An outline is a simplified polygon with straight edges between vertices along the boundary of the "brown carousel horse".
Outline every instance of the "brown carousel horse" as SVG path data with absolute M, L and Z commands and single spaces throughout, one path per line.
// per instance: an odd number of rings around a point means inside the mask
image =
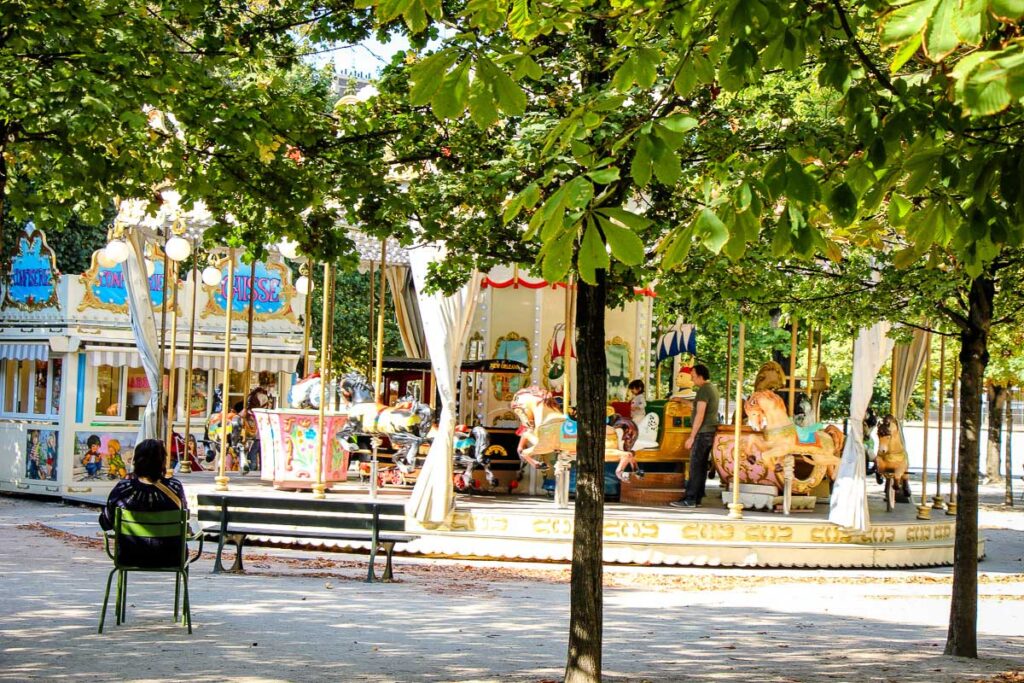
M 517 391 L 511 403 L 511 409 L 522 424 L 521 443 L 519 454 L 524 463 L 539 469 L 544 469 L 548 466 L 534 457 L 553 454 L 555 458 L 555 502 L 558 507 L 567 507 L 569 492 L 569 471 L 576 456 L 577 430 L 576 422 L 565 415 L 552 395 L 536 385 Z M 605 443 L 605 456 L 629 460 L 633 458 L 632 447 L 638 433 L 636 426 L 629 419 L 619 418 L 615 426 L 606 426 Z
M 911 495 L 908 470 L 909 466 L 907 453 L 903 442 L 901 426 L 895 416 L 887 415 L 879 420 L 877 427 L 878 446 L 875 461 L 876 472 L 885 479 L 885 497 L 887 511 L 892 511 L 895 507 L 897 495 L 909 502 Z
M 362 435 L 375 436 L 386 435 L 396 449 L 393 459 L 399 470 L 405 474 L 412 472 L 416 465 L 416 459 L 420 445 L 426 441 L 432 425 L 432 411 L 429 406 L 409 397 L 404 397 L 393 408 L 377 403 L 373 385 L 359 372 L 347 373 L 340 381 L 339 388 L 342 399 L 347 406 L 347 421 L 337 434 L 344 448 L 350 452 L 356 449 L 350 437 Z

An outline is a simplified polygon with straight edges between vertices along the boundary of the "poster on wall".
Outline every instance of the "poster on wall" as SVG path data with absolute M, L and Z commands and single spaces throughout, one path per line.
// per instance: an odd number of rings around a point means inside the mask
M 87 481 L 116 480 L 126 478 L 131 470 L 136 434 L 129 432 L 105 432 L 88 430 L 75 432 L 73 481 Z
M 58 434 L 57 430 L 41 429 L 28 429 L 26 439 L 26 466 L 25 477 L 30 480 L 56 480 L 58 475 Z
M 10 269 L 7 274 L 3 305 L 25 311 L 36 311 L 59 306 L 57 287 L 59 276 L 53 251 L 47 245 L 44 233 L 29 222 L 25 228 L 25 232 L 18 238 L 18 251 L 11 260 Z

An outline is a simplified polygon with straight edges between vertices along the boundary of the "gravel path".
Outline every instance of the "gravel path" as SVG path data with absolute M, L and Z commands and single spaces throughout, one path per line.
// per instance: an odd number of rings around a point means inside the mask
M 568 570 L 562 565 L 477 563 L 397 558 L 397 584 L 364 584 L 365 557 L 270 550 L 247 553 L 247 575 L 212 575 L 209 556 L 195 566 L 191 581 L 195 633 L 191 637 L 170 622 L 173 587 L 166 576 L 134 575 L 129 591 L 128 624 L 95 633 L 109 563 L 96 536 L 95 510 L 0 495 L 0 680 L 265 682 L 278 681 L 555 681 L 561 678 L 568 624 Z M 862 681 L 939 683 L 982 680 L 1024 683 L 1024 520 L 1024 513 L 992 504 L 981 515 L 990 557 L 982 564 L 979 610 L 981 660 L 942 657 L 951 578 L 950 570 L 868 572 L 646 568 L 610 568 L 606 574 L 604 670 L 608 681 L 697 681 L 803 683 Z

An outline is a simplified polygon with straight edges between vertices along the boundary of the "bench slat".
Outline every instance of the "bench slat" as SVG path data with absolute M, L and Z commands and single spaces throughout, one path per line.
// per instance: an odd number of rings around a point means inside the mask
M 373 517 L 368 517 L 290 514 L 282 514 L 278 512 L 269 512 L 238 510 L 228 507 L 227 512 L 227 525 L 244 524 L 259 524 L 288 527 L 318 527 L 330 529 L 348 529 L 371 530 L 373 526 Z M 405 520 L 381 518 L 377 527 L 384 531 L 405 531 Z M 200 522 L 214 522 L 220 520 L 220 514 L 218 510 L 216 515 L 200 515 Z
M 206 494 L 199 494 L 198 499 L 198 507 L 215 507 L 219 509 L 223 500 L 227 500 L 229 508 L 245 508 L 279 510 L 314 511 L 373 515 L 374 509 L 379 509 L 382 516 L 388 515 L 405 516 L 405 504 L 397 503 L 319 500 L 298 498 L 294 499 L 257 496 L 245 496 Z
M 269 529 L 244 525 L 228 526 L 227 534 L 242 534 L 256 536 L 307 538 L 318 538 L 338 540 L 348 540 L 370 542 L 373 536 L 368 533 L 352 533 L 340 531 L 324 531 L 280 529 Z M 378 542 L 391 542 L 398 543 L 409 542 L 418 538 L 416 535 L 408 534 L 383 533 L 378 535 Z M 218 536 L 220 532 L 220 526 L 203 527 L 202 532 L 207 535 Z

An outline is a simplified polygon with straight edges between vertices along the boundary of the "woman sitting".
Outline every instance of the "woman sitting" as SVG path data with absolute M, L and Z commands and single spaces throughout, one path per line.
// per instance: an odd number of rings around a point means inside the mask
M 111 491 L 106 504 L 99 517 L 99 525 L 105 530 L 113 530 L 116 509 L 120 508 L 135 512 L 168 511 L 187 509 L 184 489 L 180 481 L 174 478 L 164 478 L 167 455 L 164 443 L 155 439 L 147 439 L 136 446 L 134 454 L 134 467 L 132 476 L 117 483 Z M 152 538 L 132 536 L 124 536 L 118 551 L 121 563 L 143 567 L 175 566 L 179 561 L 181 550 L 180 538 Z

